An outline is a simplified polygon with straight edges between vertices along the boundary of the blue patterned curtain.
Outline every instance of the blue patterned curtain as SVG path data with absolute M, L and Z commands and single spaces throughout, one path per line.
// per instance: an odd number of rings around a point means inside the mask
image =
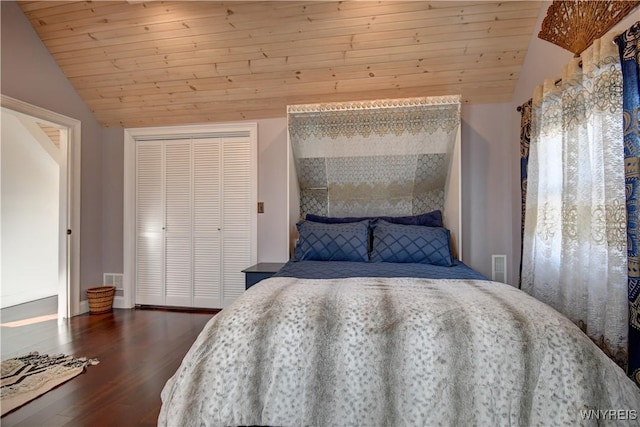
M 640 22 L 638 22 L 615 39 L 620 55 L 623 77 L 623 100 L 625 175 L 627 218 L 628 286 L 629 310 L 628 361 L 628 374 L 640 385 L 640 250 L 639 246 L 640 240 L 639 214 L 640 206 L 640 131 L 639 123 L 640 103 Z
M 522 255 L 524 235 L 525 218 L 527 185 L 527 173 L 529 157 L 530 138 L 531 134 L 532 99 L 530 99 L 517 109 L 521 114 L 520 152 L 521 158 L 521 225 L 520 272 L 519 287 L 521 287 L 522 259 Z

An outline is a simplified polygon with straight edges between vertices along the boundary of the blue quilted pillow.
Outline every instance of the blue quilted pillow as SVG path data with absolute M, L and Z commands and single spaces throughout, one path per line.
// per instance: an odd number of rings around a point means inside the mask
M 313 222 L 307 220 L 297 223 L 299 238 L 294 253 L 294 261 L 305 260 L 352 261 L 368 261 L 369 220 L 351 223 L 330 224 Z
M 360 217 L 330 217 L 311 214 L 306 214 L 306 219 L 314 222 L 331 223 L 342 223 L 357 222 L 369 219 L 370 220 L 384 220 L 391 223 L 397 224 L 414 225 L 418 225 L 434 227 L 443 227 L 442 213 L 439 209 L 433 211 L 417 215 L 407 216 Z
M 450 232 L 445 228 L 394 224 L 381 220 L 379 220 L 372 224 L 373 230 L 373 246 L 371 257 L 371 262 L 418 263 L 445 266 L 453 266 L 453 261 L 450 248 Z

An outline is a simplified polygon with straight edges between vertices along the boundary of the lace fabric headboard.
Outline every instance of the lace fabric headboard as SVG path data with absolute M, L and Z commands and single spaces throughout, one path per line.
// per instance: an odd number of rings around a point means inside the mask
M 446 226 L 451 229 L 457 251 L 460 258 L 460 175 L 459 154 L 460 132 L 460 96 L 432 97 L 288 106 L 288 131 L 297 177 L 298 197 L 291 198 L 299 200 L 299 214 L 294 222 L 308 213 L 329 216 L 400 216 L 417 214 L 439 209 L 443 211 Z

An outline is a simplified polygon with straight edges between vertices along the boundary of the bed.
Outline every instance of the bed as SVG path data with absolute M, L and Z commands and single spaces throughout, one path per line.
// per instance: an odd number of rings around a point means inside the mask
M 359 218 L 349 223 L 326 223 L 303 220 L 297 225 L 300 232 L 293 258 L 275 276 L 258 283 L 208 323 L 163 391 L 159 425 L 202 426 L 260 425 L 285 426 L 429 426 L 595 425 L 605 419 L 636 426 L 640 400 L 639 388 L 580 329 L 549 306 L 508 285 L 490 281 L 452 256 L 447 231 L 443 226 L 398 224 L 384 220 Z
M 637 426 L 640 407 L 640 389 L 576 325 L 547 305 L 508 285 L 491 281 L 462 262 L 462 242 L 460 96 L 293 106 L 288 107 L 288 134 L 293 162 L 289 215 L 292 258 L 276 275 L 253 286 L 209 322 L 163 390 L 159 426 L 265 425 L 274 426 L 557 426 L 593 425 L 608 421 Z

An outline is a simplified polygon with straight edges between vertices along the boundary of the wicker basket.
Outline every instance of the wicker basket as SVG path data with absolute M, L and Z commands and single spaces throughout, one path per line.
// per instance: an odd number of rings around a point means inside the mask
M 115 293 L 115 286 L 101 286 L 87 289 L 87 293 L 90 311 L 91 314 L 99 314 L 108 312 L 112 310 L 112 306 Z

